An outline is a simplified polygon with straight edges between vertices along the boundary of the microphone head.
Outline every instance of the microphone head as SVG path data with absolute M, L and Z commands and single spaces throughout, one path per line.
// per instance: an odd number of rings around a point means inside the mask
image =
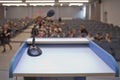
M 48 17 L 50 17 L 54 16 L 55 13 L 54 10 L 49 10 L 47 14 Z

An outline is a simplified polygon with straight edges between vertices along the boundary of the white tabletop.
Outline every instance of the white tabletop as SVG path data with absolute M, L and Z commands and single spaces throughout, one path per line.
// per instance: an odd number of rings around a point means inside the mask
M 112 76 L 116 73 L 106 64 L 88 47 L 41 47 L 43 54 L 40 56 L 36 57 L 32 57 L 28 56 L 27 52 L 27 48 L 23 55 L 16 68 L 13 73 L 16 76 L 34 76 L 32 77 L 38 76 L 43 77 L 47 77 L 58 76 L 56 77 L 63 76 L 92 76 L 99 75 L 103 76 L 107 75 Z
M 39 44 L 45 44 L 49 43 L 50 44 L 54 44 L 59 43 L 57 44 L 62 43 L 64 43 L 62 44 L 67 43 L 84 43 L 82 44 L 86 43 L 84 44 L 89 43 L 89 40 L 86 38 L 35 38 L 35 43 L 37 44 L 41 43 Z M 32 42 L 32 39 L 34 38 L 29 38 L 25 41 L 29 44 L 33 43 Z

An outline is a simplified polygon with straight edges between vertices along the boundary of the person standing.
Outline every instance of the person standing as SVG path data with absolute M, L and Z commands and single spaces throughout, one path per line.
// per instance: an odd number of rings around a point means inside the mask
M 105 35 L 105 39 L 107 42 L 111 42 L 111 37 L 109 32 L 106 32 Z
M 82 37 L 86 37 L 88 35 L 88 31 L 86 29 L 84 25 L 80 25 L 80 36 Z
M 6 24 L 3 26 L 3 30 L 1 34 L 1 42 L 3 47 L 3 51 L 1 52 L 6 52 L 6 43 L 10 48 L 11 51 L 12 49 L 12 47 L 10 43 L 10 37 L 11 29 L 10 31 L 9 26 L 10 25 Z

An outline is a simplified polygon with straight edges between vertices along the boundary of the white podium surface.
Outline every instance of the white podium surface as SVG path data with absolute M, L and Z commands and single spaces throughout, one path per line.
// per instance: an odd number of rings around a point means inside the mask
M 42 55 L 41 55 L 37 57 L 32 57 L 27 54 L 27 47 L 23 55 L 17 65 L 13 73 L 15 77 L 16 76 L 25 76 L 42 77 L 53 77 L 58 76 L 56 77 L 63 76 L 61 77 L 68 76 L 74 77 L 77 76 L 99 76 L 97 75 L 103 76 L 107 75 L 110 76 L 114 76 L 115 74 L 115 72 L 96 55 L 89 47 L 75 46 L 72 47 L 70 46 L 65 47 L 61 46 L 51 46 L 53 47 L 47 46 L 40 46 L 40 47 L 42 51 Z M 53 40 L 48 40 L 51 42 L 53 42 Z M 31 40 L 30 38 L 28 41 Z M 45 41 L 45 40 L 46 39 L 42 40 Z M 68 39 L 64 40 L 67 41 L 67 40 Z

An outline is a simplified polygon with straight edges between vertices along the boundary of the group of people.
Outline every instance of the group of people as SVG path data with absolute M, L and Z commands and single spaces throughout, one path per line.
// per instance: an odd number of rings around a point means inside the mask
M 43 19 L 40 17 L 36 19 L 34 27 L 36 28 L 34 28 L 35 30 L 35 36 L 41 38 L 49 38 L 47 37 L 52 38 L 61 38 L 72 37 L 70 38 L 77 37 L 85 37 L 89 39 L 89 40 L 93 40 L 102 41 L 100 40 L 104 39 L 109 42 L 111 41 L 111 37 L 109 32 L 106 32 L 104 36 L 101 35 L 101 33 L 96 33 L 94 37 L 93 34 L 87 31 L 87 30 L 84 25 L 80 25 L 79 28 L 80 29 L 75 29 L 74 27 L 71 29 L 66 31 L 65 32 L 64 27 L 67 27 L 63 25 L 66 24 L 62 22 L 62 20 L 55 21 L 49 18 L 48 19 L 46 18 Z M 33 35 L 33 28 L 31 34 Z
M 105 36 L 103 36 L 99 33 L 96 33 L 96 34 L 94 37 L 91 32 L 90 34 L 86 29 L 84 25 L 80 25 L 79 28 L 80 29 L 75 29 L 74 27 L 71 29 L 66 31 L 64 27 L 67 27 L 63 25 L 66 23 L 62 22 L 62 19 L 57 21 L 55 21 L 48 17 L 43 18 L 39 17 L 35 20 L 35 24 L 31 32 L 31 36 L 35 35 L 33 36 L 37 37 L 42 38 L 63 38 L 70 37 L 68 38 L 79 37 L 85 37 L 89 39 L 89 40 L 93 40 L 102 41 L 100 40 L 104 39 L 109 42 L 111 41 L 111 37 L 109 32 L 107 32 L 106 31 Z M 6 52 L 6 45 L 8 45 L 11 51 L 12 49 L 12 47 L 10 43 L 11 31 L 10 25 L 8 24 L 3 25 L 5 26 L 0 27 L 0 41 L 3 47 L 3 51 L 1 52 Z
M 90 40 L 92 40 L 96 42 L 96 43 L 104 49 L 105 49 L 107 48 L 103 46 L 100 45 L 104 44 L 104 42 L 107 43 L 107 45 L 105 45 L 109 47 L 109 49 L 107 51 L 113 56 L 115 57 L 115 53 L 112 47 L 109 45 L 108 44 L 111 44 L 111 37 L 110 32 L 104 32 L 104 35 L 102 32 L 102 34 L 98 32 L 97 32 L 94 34 L 93 34 L 88 31 L 87 30 L 84 25 L 80 25 L 77 30 L 75 27 L 74 29 L 74 27 L 70 29 L 68 28 L 64 29 L 66 28 L 64 27 L 69 27 L 64 25 L 66 24 L 63 22 L 61 21 L 63 20 L 54 21 L 50 19 L 44 18 L 45 19 L 40 18 L 36 20 L 35 23 L 34 27 L 31 32 L 31 35 L 40 38 L 84 38 L 82 37 L 87 38 Z
M 59 26 L 62 25 L 58 23 L 47 17 L 44 18 L 38 17 L 35 22 L 34 28 L 32 29 L 31 34 L 33 35 L 33 31 L 35 31 L 35 34 L 34 35 L 37 37 L 43 38 L 52 37 L 60 37 L 60 33 L 62 32 L 62 27 Z
M 30 19 L 26 19 L 22 18 L 23 19 L 13 19 L 5 21 L 5 23 L 1 25 L 0 26 L 0 45 L 3 46 L 3 50 L 2 51 L 3 53 L 6 52 L 6 45 L 8 45 L 10 49 L 11 51 L 12 49 L 12 47 L 10 43 L 10 39 L 11 37 L 15 37 L 16 35 L 17 34 L 21 32 L 23 30 L 28 26 L 30 22 L 33 22 L 28 20 Z

